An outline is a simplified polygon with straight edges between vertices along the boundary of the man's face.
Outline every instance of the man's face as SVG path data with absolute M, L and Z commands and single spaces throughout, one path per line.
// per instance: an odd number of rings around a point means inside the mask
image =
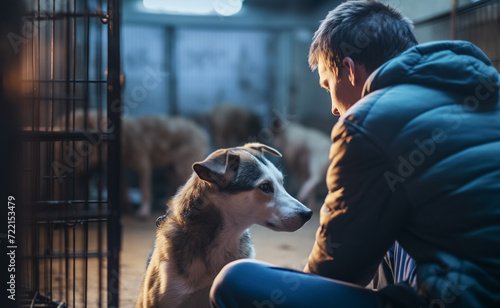
M 318 63 L 318 70 L 320 81 L 320 85 L 328 91 L 331 96 L 332 108 L 331 110 L 333 115 L 342 115 L 355 103 L 361 98 L 361 92 L 359 87 L 354 87 L 349 78 L 349 67 L 344 66 L 340 67 L 338 77 L 334 75 L 334 73 L 328 69 L 323 59 L 320 59 Z

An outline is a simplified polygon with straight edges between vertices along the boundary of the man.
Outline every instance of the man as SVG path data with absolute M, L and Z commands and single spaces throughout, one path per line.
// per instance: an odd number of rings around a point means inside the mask
M 212 288 L 211 299 L 214 307 L 500 307 L 500 126 L 499 75 L 487 57 L 475 46 L 466 42 L 435 42 L 417 46 L 410 21 L 394 9 L 377 1 L 352 1 L 344 3 L 328 14 L 313 38 L 309 58 L 310 67 L 318 69 L 321 85 L 331 93 L 332 112 L 341 116 L 332 132 L 331 163 L 327 177 L 329 192 L 320 213 L 320 225 L 305 274 L 256 262 L 242 261 L 230 264 L 221 271 Z M 392 270 L 394 285 L 375 291 L 364 288 L 374 277 L 385 256 L 385 269 Z M 407 257 L 402 246 L 415 261 Z

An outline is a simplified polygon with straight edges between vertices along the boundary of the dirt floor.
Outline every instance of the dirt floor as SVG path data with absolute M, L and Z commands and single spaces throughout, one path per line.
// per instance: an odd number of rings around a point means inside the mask
M 149 220 L 145 221 L 140 221 L 131 217 L 123 217 L 123 242 L 121 255 L 120 292 L 120 307 L 128 308 L 133 306 L 139 291 L 141 279 L 144 272 L 147 259 L 153 244 L 156 229 L 155 224 L 156 217 L 163 213 L 159 212 Z M 250 229 L 256 252 L 256 259 L 271 263 L 280 266 L 288 267 L 300 270 L 305 266 L 314 241 L 316 231 L 319 225 L 319 219 L 316 212 L 309 222 L 299 230 L 293 233 L 277 232 L 258 226 L 254 226 Z

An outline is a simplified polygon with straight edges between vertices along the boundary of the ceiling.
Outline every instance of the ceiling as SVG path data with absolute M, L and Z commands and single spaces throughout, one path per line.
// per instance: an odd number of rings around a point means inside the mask
M 144 0 L 122 0 L 124 5 L 123 13 L 125 22 L 143 22 L 150 23 L 183 25 L 208 24 L 221 25 L 221 20 L 224 20 L 224 25 L 244 26 L 275 27 L 280 28 L 292 26 L 297 27 L 303 26 L 308 27 L 316 27 L 318 20 L 324 17 L 326 11 L 332 9 L 344 0 L 243 0 L 243 7 L 248 9 L 237 18 L 226 18 L 222 19 L 218 16 L 213 15 L 209 16 L 174 14 L 170 14 L 166 19 L 164 14 L 153 14 L 152 11 L 144 10 L 142 4 Z M 234 0 L 216 0 L 230 5 Z M 158 1 L 190 1 L 188 0 L 155 0 Z

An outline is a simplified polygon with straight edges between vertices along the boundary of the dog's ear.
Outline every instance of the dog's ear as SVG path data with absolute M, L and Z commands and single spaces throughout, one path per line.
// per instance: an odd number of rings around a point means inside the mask
M 282 157 L 282 154 L 277 150 L 269 146 L 259 143 L 255 142 L 257 143 L 248 143 L 243 146 L 243 148 L 251 152 L 253 152 L 259 155 L 263 155 L 265 151 L 266 152 L 278 157 Z
M 193 169 L 200 179 L 216 184 L 222 188 L 226 187 L 229 183 L 232 180 L 236 177 L 240 160 L 240 156 L 229 150 L 223 150 L 219 153 L 215 153 L 209 156 L 204 161 L 193 164 Z

